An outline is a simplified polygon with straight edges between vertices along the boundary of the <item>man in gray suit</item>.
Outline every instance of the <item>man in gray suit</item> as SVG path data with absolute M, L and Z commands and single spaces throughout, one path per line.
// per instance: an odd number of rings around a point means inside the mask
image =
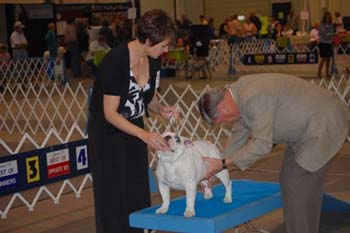
M 287 233 L 318 233 L 323 191 L 323 183 L 326 171 L 331 160 L 343 144 L 348 134 L 349 118 L 349 110 L 334 93 L 291 75 L 272 73 L 245 75 L 227 88 L 219 89 L 211 89 L 200 98 L 198 106 L 203 119 L 210 123 L 220 123 L 235 122 L 237 128 L 229 139 L 224 151 L 225 159 L 217 159 L 203 158 L 210 163 L 206 179 L 230 165 L 234 164 L 242 170 L 246 169 L 257 160 L 270 152 L 275 144 L 282 143 L 286 144 L 284 159 L 280 175 L 280 180 L 283 204 L 283 211 Z

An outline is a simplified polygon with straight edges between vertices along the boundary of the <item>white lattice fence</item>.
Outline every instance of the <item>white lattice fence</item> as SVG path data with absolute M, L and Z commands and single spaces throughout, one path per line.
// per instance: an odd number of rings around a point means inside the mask
M 221 126 L 214 127 L 210 127 L 200 119 L 199 113 L 196 104 L 199 97 L 207 90 L 208 86 L 199 92 L 196 92 L 190 85 L 183 89 L 170 85 L 160 96 L 161 102 L 166 105 L 178 105 L 182 112 L 182 118 L 178 120 L 178 130 L 181 135 L 186 136 L 194 140 L 199 139 L 203 139 L 210 140 L 222 149 L 226 138 L 234 131 L 234 127 L 226 129 Z M 69 179 L 63 181 L 56 192 L 52 190 L 47 186 L 42 186 L 35 190 L 34 198 L 29 198 L 21 193 L 15 193 L 5 197 L 1 197 L 0 214 L 1 218 L 6 218 L 8 213 L 14 206 L 23 205 L 27 206 L 29 211 L 33 211 L 37 202 L 43 196 L 47 196 L 52 199 L 55 204 L 58 204 L 64 190 L 68 189 L 74 192 L 78 198 L 89 181 L 93 181 L 89 173 L 82 178 L 78 185 L 74 185 Z M 4 140 L 0 139 L 0 145 L 10 154 L 14 154 L 20 151 L 24 143 L 30 143 L 34 149 L 39 149 L 49 145 L 49 141 L 53 138 L 60 143 L 67 143 L 72 139 L 72 135 L 77 133 L 82 138 L 86 138 L 84 131 L 85 128 L 75 122 L 67 133 L 67 136 L 62 136 L 63 132 L 61 127 L 50 129 L 43 141 L 39 143 L 36 137 L 25 133 L 19 141 L 18 145 L 14 148 L 7 144 Z M 323 79 L 319 82 L 311 81 L 316 85 L 332 90 L 349 106 L 350 102 L 350 83 L 349 74 L 339 74 L 334 76 L 329 80 Z M 168 125 L 168 121 L 158 116 L 153 116 L 145 120 L 145 124 L 148 129 L 162 133 Z M 80 113 L 75 113 L 79 116 L 85 114 L 85 110 L 79 109 Z M 56 89 L 61 91 L 60 96 L 64 96 L 64 90 Z M 80 90 L 85 92 L 83 97 L 87 96 L 85 89 Z M 79 95 L 80 91 L 71 93 Z M 72 99 L 78 99 L 77 95 Z M 59 118 L 63 121 L 67 118 Z
M 80 82 L 75 88 L 69 85 L 59 86 L 54 83 L 52 86 L 40 85 L 30 85 L 26 87 L 20 86 L 14 89 L 7 87 L 4 89 L 0 98 L 0 130 L 5 131 L 11 134 L 15 132 L 35 134 L 40 133 L 46 134 L 51 129 L 56 129 L 59 135 L 67 134 L 74 124 L 78 124 L 83 129 L 87 120 L 87 101 L 88 97 L 87 92 Z
M 43 84 L 48 85 L 54 82 L 59 84 L 65 81 L 64 72 L 64 62 L 58 63 L 52 59 L 36 58 L 29 58 L 22 60 L 11 60 L 7 61 L 3 60 L 0 60 L 0 86 L 5 86 L 8 88 L 15 88 L 19 83 L 23 86 L 39 86 Z

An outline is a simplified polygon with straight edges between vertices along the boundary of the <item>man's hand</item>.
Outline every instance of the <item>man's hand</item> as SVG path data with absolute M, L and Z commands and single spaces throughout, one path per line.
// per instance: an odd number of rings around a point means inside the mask
M 207 180 L 214 175 L 222 170 L 223 170 L 222 165 L 222 159 L 220 158 L 216 158 L 202 157 L 203 161 L 207 162 L 209 165 L 209 167 L 203 179 L 203 180 Z

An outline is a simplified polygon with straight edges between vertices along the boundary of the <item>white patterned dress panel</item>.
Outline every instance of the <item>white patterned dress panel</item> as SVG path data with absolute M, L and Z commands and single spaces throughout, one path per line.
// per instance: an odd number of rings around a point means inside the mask
M 121 114 L 126 118 L 129 119 L 135 119 L 140 117 L 144 115 L 145 113 L 145 109 L 143 97 L 143 93 L 149 89 L 150 89 L 150 84 L 148 83 L 142 88 L 138 85 L 132 72 L 131 70 L 130 72 L 130 79 L 128 96 L 126 101 L 123 107 L 123 110 Z

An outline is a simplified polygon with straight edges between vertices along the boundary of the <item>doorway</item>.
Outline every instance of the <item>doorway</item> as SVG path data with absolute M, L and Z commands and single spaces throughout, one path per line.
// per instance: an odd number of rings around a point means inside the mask
M 287 16 L 289 13 L 291 9 L 292 4 L 290 3 L 292 2 L 287 2 L 285 3 L 273 3 L 272 6 L 272 15 L 283 25 L 285 25 L 287 20 Z

